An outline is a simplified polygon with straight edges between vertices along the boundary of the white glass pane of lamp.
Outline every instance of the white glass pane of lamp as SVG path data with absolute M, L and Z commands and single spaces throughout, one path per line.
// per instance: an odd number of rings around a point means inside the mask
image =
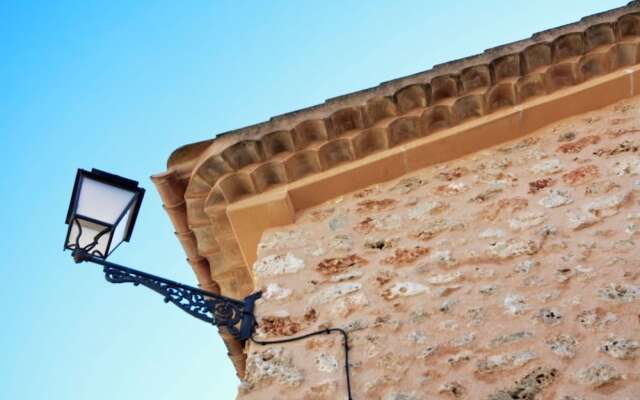
M 98 257 L 105 258 L 123 241 L 129 241 L 145 189 L 138 187 L 138 182 L 98 170 L 87 171 L 79 169 L 76 178 L 66 222 L 69 226 L 65 248 L 72 250 L 79 247 Z
M 77 209 L 77 215 L 86 216 L 99 221 L 114 225 L 135 195 L 134 192 L 86 177 L 82 177 Z

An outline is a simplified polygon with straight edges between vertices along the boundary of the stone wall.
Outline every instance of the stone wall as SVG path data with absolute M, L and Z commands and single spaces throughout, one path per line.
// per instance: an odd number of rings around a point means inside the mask
M 349 331 L 352 388 L 355 399 L 477 399 L 640 400 L 640 250 L 635 246 L 640 237 L 640 97 L 598 111 L 569 119 L 521 139 L 449 163 L 433 166 L 392 181 L 344 196 L 298 214 L 294 225 L 268 230 L 260 243 L 253 276 L 265 295 L 257 306 L 259 340 L 283 339 L 334 326 Z M 247 373 L 239 391 L 239 399 L 346 399 L 342 336 L 333 334 L 277 345 L 248 344 Z
M 304 194 L 306 182 L 337 174 L 347 165 L 372 162 L 375 157 L 382 162 L 390 156 L 406 153 L 406 166 L 413 169 L 414 155 L 422 153 L 423 145 L 436 137 L 490 121 L 520 124 L 522 129 L 512 129 L 509 138 L 531 132 L 529 128 L 559 120 L 558 113 L 564 117 L 595 109 L 640 92 L 640 2 L 634 1 L 625 6 L 583 18 L 577 22 L 534 34 L 531 38 L 502 45 L 474 55 L 435 66 L 430 70 L 391 80 L 371 88 L 330 99 L 316 106 L 273 117 L 263 123 L 216 135 L 213 139 L 180 147 L 169 157 L 167 171 L 152 177 L 182 245 L 202 287 L 218 287 L 224 295 L 243 298 L 254 289 L 251 271 L 258 239 L 263 230 L 257 223 L 239 228 L 237 216 L 245 201 L 276 195 L 278 191 L 286 190 L 293 203 Z M 506 140 L 501 130 L 496 130 L 484 140 L 484 144 L 468 140 L 456 147 L 464 151 Z M 578 96 L 583 89 L 592 94 L 563 107 L 557 107 L 569 91 Z M 313 206 L 329 198 L 317 196 Z M 451 159 L 451 154 L 445 151 L 436 153 Z M 516 110 L 522 111 L 516 119 L 510 119 Z M 593 97 L 593 90 L 606 91 Z M 387 172 L 397 178 L 393 167 Z M 376 179 L 375 183 L 392 178 Z M 609 85 L 619 86 L 612 91 Z M 292 204 L 297 211 L 300 204 Z

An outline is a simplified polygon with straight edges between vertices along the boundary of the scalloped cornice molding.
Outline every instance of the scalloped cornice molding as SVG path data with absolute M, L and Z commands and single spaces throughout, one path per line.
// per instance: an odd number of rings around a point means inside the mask
M 639 93 L 638 64 L 640 60 L 640 5 L 634 2 L 627 6 L 585 18 L 576 23 L 538 33 L 528 39 L 491 49 L 482 54 L 440 65 L 428 71 L 387 82 L 373 88 L 328 100 L 323 104 L 275 117 L 267 122 L 218 135 L 215 139 L 181 147 L 170 156 L 167 172 L 152 177 L 200 284 L 207 290 L 221 290 L 224 294 L 240 297 L 254 290 L 250 268 L 255 258 L 255 246 L 265 228 L 294 222 L 295 211 L 315 205 L 346 192 L 402 175 L 412 170 L 459 156 L 530 133 L 534 130 L 563 118 L 597 108 Z M 229 341 L 230 353 L 239 372 L 243 371 L 242 350 Z

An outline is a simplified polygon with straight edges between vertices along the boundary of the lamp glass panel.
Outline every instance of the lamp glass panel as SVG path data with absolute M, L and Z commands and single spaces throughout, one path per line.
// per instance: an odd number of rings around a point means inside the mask
M 76 219 L 81 224 L 82 232 L 78 242 L 81 249 L 92 243 L 97 235 L 108 227 L 79 218 Z M 99 238 L 97 244 L 90 252 L 98 251 L 101 257 L 105 257 L 110 237 L 113 231 L 106 233 Z M 71 227 L 67 241 L 67 247 L 72 249 L 75 248 L 76 240 L 78 236 L 79 229 L 76 222 L 72 220 Z
M 121 220 L 115 228 L 112 241 L 111 248 L 111 253 L 123 240 L 128 226 L 130 222 L 130 217 L 132 213 L 132 208 L 134 207 L 129 207 Z
M 83 177 L 81 184 L 76 213 L 77 214 L 84 216 L 110 224 L 114 224 L 126 208 L 135 193 L 130 191 L 107 184 L 85 177 Z

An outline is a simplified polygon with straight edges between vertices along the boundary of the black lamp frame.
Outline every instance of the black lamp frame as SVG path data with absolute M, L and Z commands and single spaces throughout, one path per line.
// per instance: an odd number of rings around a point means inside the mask
M 85 250 L 104 259 L 116 249 L 111 249 L 112 241 L 112 235 L 105 249 L 105 254 L 93 249 L 98 243 L 100 237 L 112 231 L 119 224 L 126 213 L 131 208 L 132 212 L 122 240 L 128 242 L 131 236 L 145 192 L 145 189 L 138 187 L 138 182 L 94 168 L 90 171 L 78 169 L 67 214 L 66 221 L 68 225 L 67 235 L 65 240 L 64 249 L 74 250 L 80 248 L 79 243 L 79 239 L 82 233 L 82 228 L 79 220 L 83 220 L 103 227 L 103 230 L 95 237 L 91 247 L 86 246 Z M 76 211 L 82 186 L 83 178 L 87 178 L 134 193 L 134 195 L 129 203 L 116 221 L 112 224 L 79 214 Z M 70 234 L 74 224 L 78 227 L 79 233 L 74 244 L 69 245 Z
M 69 226 L 64 248 L 72 251 L 72 256 L 76 263 L 89 262 L 102 266 L 106 281 L 113 283 L 132 283 L 136 286 L 142 285 L 162 295 L 166 303 L 172 303 L 190 315 L 201 320 L 226 329 L 233 337 L 244 342 L 252 337 L 256 324 L 254 313 L 255 301 L 261 297 L 261 292 L 256 292 L 248 296 L 243 300 L 238 300 L 207 291 L 107 261 L 106 258 L 114 249 L 109 250 L 111 238 L 104 254 L 94 249 L 102 235 L 111 233 L 119 221 L 112 225 L 84 216 L 76 214 L 75 209 L 78 199 L 82 177 L 84 176 L 137 193 L 132 200 L 125 210 L 134 207 L 123 241 L 129 241 L 145 190 L 138 187 L 138 182 L 94 169 L 92 171 L 78 170 L 66 222 Z M 82 229 L 78 219 L 83 219 L 106 227 L 96 235 L 91 243 L 81 247 L 79 243 Z M 73 245 L 68 245 L 73 223 L 78 225 L 78 234 Z

